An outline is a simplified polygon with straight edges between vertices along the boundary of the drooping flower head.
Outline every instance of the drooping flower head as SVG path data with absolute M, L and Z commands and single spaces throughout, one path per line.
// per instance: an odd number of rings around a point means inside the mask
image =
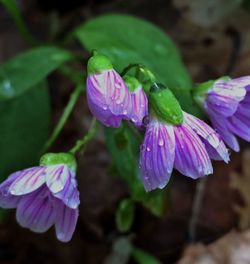
M 131 96 L 131 100 L 132 108 L 131 112 L 129 116 L 130 120 L 138 127 L 141 127 L 142 125 L 143 118 L 148 115 L 148 100 L 146 95 L 140 82 L 134 77 L 127 75 L 124 78 L 126 84 L 129 89 Z
M 141 146 L 140 159 L 140 174 L 146 190 L 147 191 L 165 187 L 169 180 L 174 168 L 184 175 L 195 179 L 213 173 L 211 159 L 229 161 L 228 152 L 223 142 L 218 134 L 209 126 L 204 122 L 197 118 L 183 111 L 178 102 L 170 90 L 161 85 L 153 85 L 150 91 L 149 98 L 149 103 L 152 108 L 150 111 L 150 121 L 147 126 L 144 140 Z
M 114 69 L 110 61 L 106 56 L 96 54 L 89 59 L 87 68 L 88 70 L 88 75 L 87 79 L 86 88 L 87 99 L 90 110 L 95 117 L 106 126 L 119 127 L 122 119 L 128 119 L 131 112 L 131 97 L 128 89 L 124 81 L 118 73 Z
M 231 79 L 226 76 L 215 81 L 210 81 L 199 85 L 195 91 L 195 99 L 199 104 L 207 113 L 214 127 L 221 136 L 227 145 L 235 151 L 239 151 L 239 144 L 236 136 L 250 142 L 250 107 L 249 109 L 250 101 L 250 76 L 240 77 L 241 78 Z
M 34 232 L 41 233 L 45 232 L 53 225 L 55 225 L 57 239 L 63 242 L 68 242 L 71 238 L 75 229 L 78 217 L 78 207 L 80 203 L 75 176 L 76 172 L 76 162 L 74 156 L 68 153 L 48 153 L 43 156 L 40 161 L 40 166 L 27 169 L 13 173 L 0 185 L 0 207 L 5 208 L 16 208 L 16 217 L 18 222 L 22 227 L 30 229 Z

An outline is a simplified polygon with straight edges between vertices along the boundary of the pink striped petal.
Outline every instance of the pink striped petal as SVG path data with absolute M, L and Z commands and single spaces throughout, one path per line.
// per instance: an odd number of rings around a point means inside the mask
M 144 184 L 146 191 L 150 191 L 157 188 L 161 188 L 165 187 L 169 180 L 172 172 L 174 162 L 175 152 L 175 141 L 173 131 L 173 127 L 163 124 L 156 120 L 152 120 L 147 127 L 145 136 L 144 141 L 141 147 L 140 160 L 140 172 L 141 178 Z
M 227 164 L 229 160 L 229 154 L 227 149 L 224 143 L 221 139 L 219 134 L 214 131 L 216 130 L 213 129 L 203 121 L 187 113 L 183 112 L 184 114 L 184 121 L 189 127 L 195 131 L 197 135 L 201 137 L 203 142 L 206 142 L 205 146 L 209 145 L 209 153 L 211 153 L 210 157 L 213 158 L 217 157 L 216 158 L 216 160 L 224 160 Z M 215 155 L 214 151 L 218 154 L 216 155 Z M 211 149 L 215 149 L 214 150 L 213 152 Z
M 175 126 L 174 129 L 176 144 L 175 159 L 174 168 L 184 175 L 190 177 L 194 179 L 213 173 L 212 164 L 204 145 L 200 139 L 196 134 L 188 125 L 182 124 L 183 125 Z
M 19 203 L 17 208 L 16 217 L 18 222 L 21 226 L 29 229 L 35 232 L 41 233 L 45 232 L 54 224 L 56 216 L 56 209 L 51 201 L 47 188 L 45 186 L 34 192 L 23 197 Z
M 70 176 L 72 177 L 69 177 L 66 184 L 65 185 L 63 190 L 57 193 L 53 194 L 53 196 L 63 201 L 64 204 L 69 207 L 73 209 L 75 209 L 79 206 L 80 202 L 79 196 L 79 192 L 77 189 L 77 183 L 74 177 Z
M 16 196 L 30 193 L 36 190 L 40 187 L 45 183 L 45 168 L 47 167 L 41 166 L 39 167 L 35 167 L 31 168 L 18 172 L 17 178 L 13 182 L 10 187 L 9 191 L 12 195 L 16 195 Z
M 52 193 L 57 193 L 63 190 L 64 187 L 71 174 L 70 168 L 68 166 L 60 164 L 61 165 L 57 165 L 49 166 L 46 168 L 46 176 L 45 174 L 46 179 L 46 183 L 49 189 Z
M 75 230 L 78 217 L 79 213 L 78 214 L 78 209 L 73 209 L 69 208 L 62 203 L 56 205 L 58 206 L 58 212 L 56 220 L 55 229 L 56 227 L 56 233 L 57 239 L 63 242 L 67 242 L 70 241 Z

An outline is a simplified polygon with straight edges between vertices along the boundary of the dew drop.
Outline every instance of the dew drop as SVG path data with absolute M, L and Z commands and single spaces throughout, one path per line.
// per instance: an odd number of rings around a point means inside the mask
M 125 115 L 128 113 L 127 110 L 124 110 L 123 113 Z
M 151 149 L 150 148 L 150 147 L 147 147 L 146 149 L 149 153 Z
M 163 146 L 164 144 L 164 142 L 162 138 L 161 138 L 158 143 L 159 146 Z
M 103 110 L 107 110 L 107 106 L 103 106 Z

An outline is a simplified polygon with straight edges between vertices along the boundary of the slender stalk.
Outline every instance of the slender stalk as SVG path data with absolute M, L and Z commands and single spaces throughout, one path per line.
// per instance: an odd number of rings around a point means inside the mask
M 75 145 L 69 152 L 72 152 L 70 153 L 75 154 L 80 151 L 84 152 L 84 147 L 94 138 L 97 132 L 98 128 L 98 123 L 95 118 L 92 121 L 91 125 L 88 132 L 82 139 L 78 140 L 77 141 Z
M 38 42 L 30 33 L 19 10 L 16 0 L 0 0 L 0 3 L 5 6 L 6 10 L 7 10 L 14 21 L 20 33 L 24 40 L 32 46 L 34 46 L 38 44 Z
M 80 84 L 78 84 L 73 92 L 70 96 L 68 103 L 64 109 L 63 113 L 59 121 L 54 129 L 43 150 L 43 153 L 47 151 L 53 144 L 57 138 L 63 128 L 69 117 L 80 95 L 84 88 L 84 86 L 81 82 Z
M 133 68 L 139 68 L 144 67 L 140 64 L 136 63 L 134 64 L 130 64 L 126 67 L 124 68 L 121 74 L 122 77 L 129 71 Z
M 195 195 L 193 201 L 191 217 L 189 223 L 188 233 L 189 239 L 190 242 L 194 242 L 196 239 L 196 235 L 197 225 L 199 217 L 203 199 L 205 187 L 206 187 L 207 177 L 202 177 L 204 178 L 199 179 L 197 185 L 196 183 L 196 188 Z

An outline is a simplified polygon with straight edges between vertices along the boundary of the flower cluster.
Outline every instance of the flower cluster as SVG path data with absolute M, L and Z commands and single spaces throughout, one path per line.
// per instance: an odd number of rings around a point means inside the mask
M 144 68 L 141 72 L 148 77 L 147 82 L 142 85 L 139 80 L 132 76 L 126 75 L 122 77 L 115 70 L 107 57 L 95 53 L 88 61 L 88 72 L 86 92 L 89 108 L 93 115 L 104 125 L 116 128 L 121 125 L 122 120 L 130 121 L 139 129 L 146 128 L 144 139 L 141 145 L 139 165 L 140 175 L 146 191 L 166 187 L 174 168 L 185 176 L 195 179 L 214 173 L 211 160 L 222 160 L 227 163 L 229 162 L 229 154 L 224 142 L 235 151 L 239 151 L 239 144 L 235 136 L 250 141 L 250 76 L 233 79 L 225 77 L 199 85 L 194 92 L 194 97 L 196 101 L 208 115 L 215 130 L 203 121 L 196 117 L 184 111 L 170 89 L 161 84 L 155 82 L 153 75 L 149 70 Z M 12 173 L 0 186 L 0 207 L 5 208 L 16 208 L 16 218 L 20 225 L 35 232 L 41 233 L 46 231 L 54 225 L 58 240 L 65 242 L 71 240 L 78 218 L 78 209 L 80 202 L 76 179 L 76 161 L 72 153 L 48 153 L 41 157 L 39 166 Z
M 169 180 L 174 168 L 184 175 L 194 179 L 214 173 L 211 160 L 222 160 L 229 163 L 229 154 L 224 142 L 234 150 L 239 151 L 239 146 L 234 134 L 250 141 L 250 113 L 247 106 L 250 101 L 249 92 L 250 77 L 245 77 L 232 80 L 228 78 L 224 78 L 204 86 L 199 89 L 196 97 L 211 119 L 214 129 L 203 121 L 196 117 L 183 111 L 177 100 L 169 89 L 152 81 L 150 91 L 144 92 L 142 86 L 134 77 L 128 76 L 121 77 L 113 68 L 112 64 L 105 56 L 95 55 L 90 59 L 88 64 L 87 95 L 89 107 L 93 115 L 106 126 L 119 127 L 122 120 L 130 120 L 138 127 L 143 126 L 143 117 L 147 116 L 147 120 L 145 136 L 141 146 L 139 167 L 141 179 L 147 191 L 165 187 Z

